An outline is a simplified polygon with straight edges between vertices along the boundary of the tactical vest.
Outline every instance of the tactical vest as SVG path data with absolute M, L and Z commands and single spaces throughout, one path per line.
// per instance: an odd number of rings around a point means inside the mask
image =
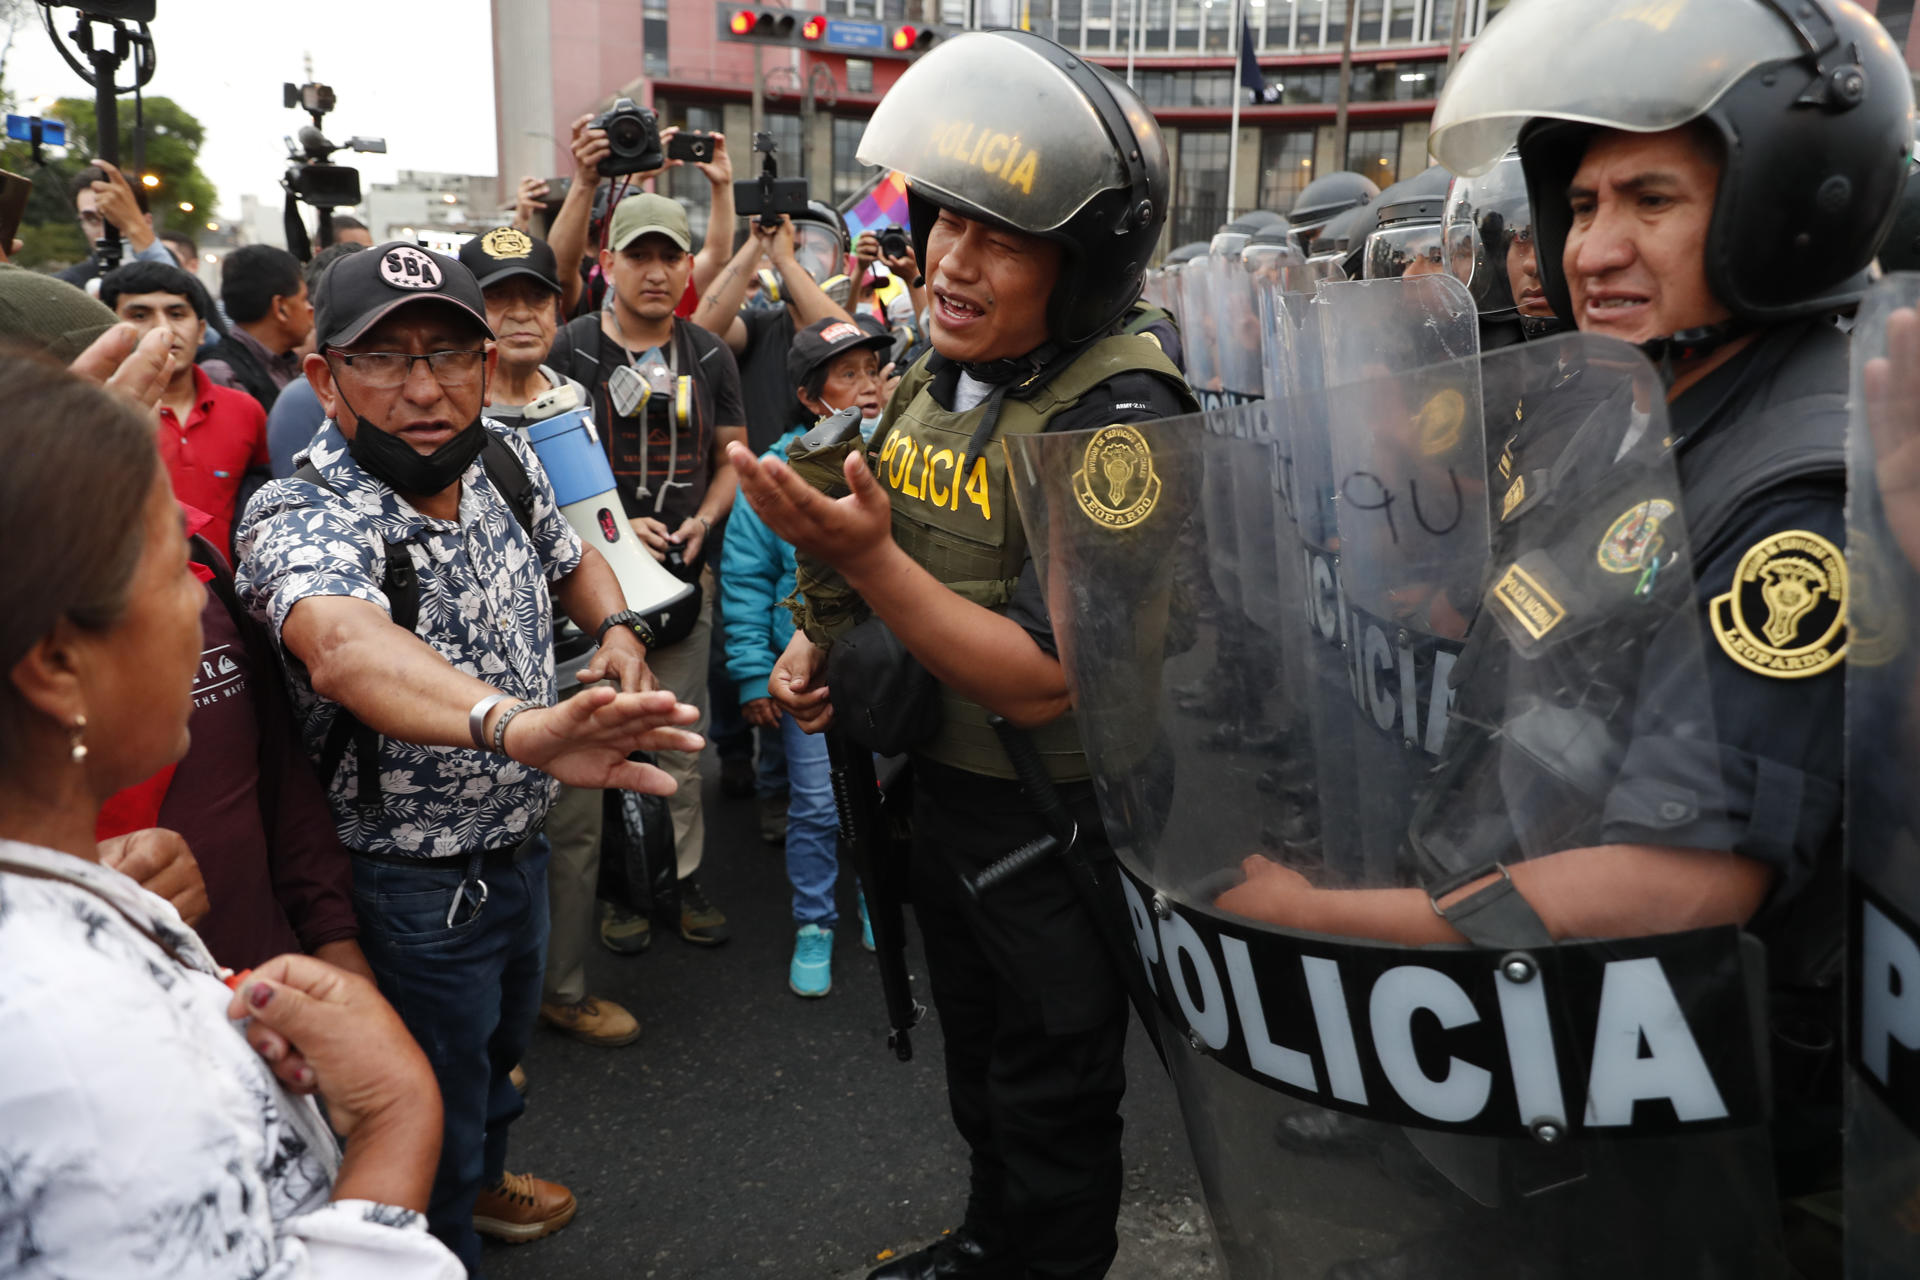
M 992 400 L 961 413 L 943 408 L 930 392 L 932 376 L 924 359 L 906 374 L 869 446 L 868 462 L 892 500 L 892 534 L 899 545 L 938 580 L 971 602 L 996 610 L 1011 600 L 1027 555 L 1027 538 L 1007 480 L 1007 453 L 991 438 L 969 465 L 966 451 Z M 1003 401 L 994 437 L 1036 434 L 1046 430 L 1051 420 L 1105 381 L 1127 372 L 1153 372 L 1181 389 L 1186 412 L 1199 411 L 1176 368 L 1153 343 L 1128 335 L 1113 335 L 1096 342 L 1036 391 L 1015 388 Z M 983 707 L 942 685 L 943 727 L 916 751 L 932 760 L 1001 779 L 1015 776 Z M 1030 734 L 1038 752 L 1056 781 L 1079 780 L 1089 776 L 1075 716 L 1071 712 Z

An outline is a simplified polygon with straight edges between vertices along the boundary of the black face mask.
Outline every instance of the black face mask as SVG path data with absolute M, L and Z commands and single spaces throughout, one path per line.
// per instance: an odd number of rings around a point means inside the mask
M 349 441 L 349 453 L 366 472 L 404 495 L 434 496 L 458 481 L 485 445 L 485 429 L 478 414 L 469 425 L 429 455 L 421 455 L 401 438 L 378 428 L 354 411 L 359 421 L 354 437 Z

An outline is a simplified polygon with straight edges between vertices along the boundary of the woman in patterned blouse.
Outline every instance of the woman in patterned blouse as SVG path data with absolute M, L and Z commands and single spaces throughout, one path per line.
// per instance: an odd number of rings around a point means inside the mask
M 230 992 L 207 952 L 168 903 L 98 863 L 93 828 L 102 799 L 178 760 L 185 750 L 204 589 L 190 571 L 182 518 L 153 445 L 153 424 L 116 396 L 37 360 L 0 356 L 0 545 L 6 548 L 0 625 L 0 937 L 0 1275 L 31 1277 L 460 1277 L 458 1261 L 425 1231 L 422 1218 L 440 1145 L 440 1102 L 425 1059 L 371 983 L 301 955 L 275 958 Z M 307 1093 L 324 1098 L 337 1140 Z

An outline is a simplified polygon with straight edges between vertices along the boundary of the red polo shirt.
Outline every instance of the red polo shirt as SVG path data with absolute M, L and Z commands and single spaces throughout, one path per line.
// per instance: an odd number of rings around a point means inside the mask
M 230 554 L 232 526 L 236 518 L 235 503 L 243 478 L 248 469 L 269 467 L 264 409 L 248 393 L 214 385 L 197 364 L 192 370 L 195 391 L 193 404 L 184 424 L 166 407 L 160 409 L 159 450 L 178 499 L 212 517 L 204 535 L 224 554 Z

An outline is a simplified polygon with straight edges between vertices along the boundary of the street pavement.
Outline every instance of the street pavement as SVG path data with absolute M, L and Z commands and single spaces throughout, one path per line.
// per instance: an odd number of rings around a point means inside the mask
M 566 1183 L 581 1206 L 573 1224 L 547 1240 L 516 1247 L 489 1245 L 483 1264 L 492 1280 L 780 1277 L 861 1280 L 885 1250 L 911 1251 L 958 1223 L 964 1208 L 967 1157 L 947 1114 L 938 1019 L 931 1013 L 914 1035 L 915 1058 L 903 1065 L 887 1049 L 884 1011 L 873 957 L 861 949 L 851 878 L 843 873 L 831 995 L 803 1001 L 786 988 L 794 925 L 781 852 L 759 840 L 753 800 L 722 800 L 711 750 L 705 792 L 709 846 L 700 878 L 734 928 L 730 944 L 705 950 L 664 935 L 641 957 L 620 958 L 596 946 L 589 964 L 590 992 L 623 1003 L 643 1023 L 640 1041 L 620 1049 L 593 1048 L 540 1028 L 524 1065 L 530 1078 L 529 1110 L 515 1126 L 507 1167 Z M 1126 1178 L 1115 1280 L 1180 1280 L 1221 1275 L 1172 1086 L 1136 1024 L 1128 1045 L 1129 1091 L 1124 1105 Z M 928 1002 L 924 965 L 909 914 L 910 964 L 920 1000 Z

